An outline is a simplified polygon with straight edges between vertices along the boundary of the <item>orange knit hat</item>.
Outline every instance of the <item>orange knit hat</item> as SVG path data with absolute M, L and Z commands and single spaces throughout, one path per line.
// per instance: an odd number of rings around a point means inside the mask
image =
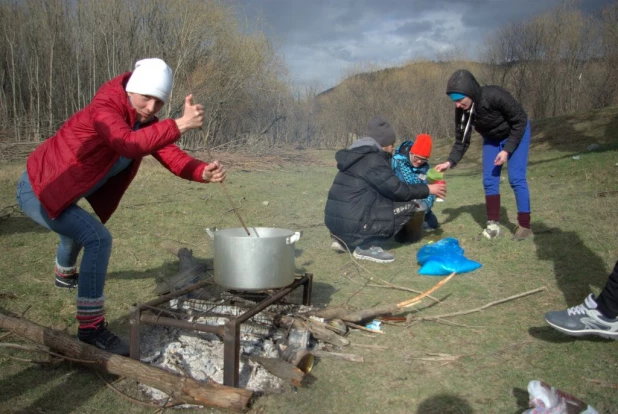
M 416 139 L 410 150 L 410 153 L 421 157 L 428 158 L 430 157 L 432 148 L 432 137 L 428 134 L 418 134 Z

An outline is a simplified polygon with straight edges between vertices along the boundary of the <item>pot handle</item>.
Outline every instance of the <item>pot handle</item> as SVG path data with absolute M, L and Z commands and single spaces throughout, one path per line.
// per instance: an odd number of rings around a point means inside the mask
M 288 238 L 286 240 L 286 244 L 293 244 L 301 238 L 302 232 L 294 232 L 294 234 Z
M 213 240 L 214 240 L 215 236 L 214 232 L 218 231 L 216 227 L 213 228 L 205 228 L 205 230 L 209 237 Z

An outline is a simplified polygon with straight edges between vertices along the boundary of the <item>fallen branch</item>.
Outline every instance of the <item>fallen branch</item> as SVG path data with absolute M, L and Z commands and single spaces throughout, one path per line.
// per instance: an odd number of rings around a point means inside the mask
M 469 314 L 481 311 L 490 307 L 510 301 L 546 290 L 546 287 L 543 287 L 515 295 L 502 299 L 491 302 L 478 308 L 473 309 L 465 311 L 456 312 L 434 316 L 418 317 L 412 319 L 419 321 L 427 321 L 441 319 L 456 316 L 462 315 Z
M 238 410 L 244 410 L 248 405 L 252 394 L 251 390 L 239 389 L 212 383 L 207 383 L 180 376 L 156 367 L 151 366 L 132 359 L 109 353 L 79 341 L 62 332 L 41 326 L 27 320 L 10 317 L 0 313 L 0 328 L 5 329 L 55 351 L 61 352 L 70 358 L 79 360 L 94 361 L 89 366 L 117 375 L 128 377 L 162 391 L 169 395 L 176 401 L 189 404 L 200 405 Z

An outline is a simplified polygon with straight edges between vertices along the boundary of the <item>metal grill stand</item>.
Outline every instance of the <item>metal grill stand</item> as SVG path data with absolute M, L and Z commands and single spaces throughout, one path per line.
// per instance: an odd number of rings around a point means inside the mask
M 136 304 L 132 307 L 130 317 L 130 357 L 140 361 L 140 324 L 166 326 L 212 333 L 222 336 L 224 341 L 224 385 L 238 388 L 239 378 L 240 346 L 240 325 L 273 304 L 279 301 L 299 287 L 303 285 L 303 296 L 302 305 L 311 305 L 312 280 L 313 276 L 310 272 L 303 275 L 297 275 L 294 282 L 290 285 L 277 291 L 246 312 L 235 318 L 231 318 L 223 325 L 215 326 L 167 317 L 160 314 L 176 315 L 158 306 L 206 286 L 212 283 L 211 281 L 203 281 L 140 305 Z M 151 313 L 157 311 L 157 315 Z

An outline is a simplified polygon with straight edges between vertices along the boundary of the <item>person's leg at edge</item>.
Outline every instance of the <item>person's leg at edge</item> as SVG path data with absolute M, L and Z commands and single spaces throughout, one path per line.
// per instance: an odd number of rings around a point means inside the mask
M 547 312 L 545 315 L 545 321 L 553 328 L 565 334 L 578 337 L 589 335 L 595 335 L 614 340 L 618 340 L 618 260 L 609 276 L 606 285 L 599 295 L 595 298 L 593 294 L 589 294 L 584 300 L 582 304 L 564 310 Z
M 517 218 L 519 227 L 530 229 L 531 214 L 529 189 L 526 177 L 531 135 L 529 122 L 518 148 L 510 155 L 507 167 L 510 185 L 514 192 L 516 200 L 518 214 Z
M 618 318 L 618 261 L 617 261 L 607 281 L 606 285 L 596 299 L 598 310 L 605 316 L 609 318 Z

